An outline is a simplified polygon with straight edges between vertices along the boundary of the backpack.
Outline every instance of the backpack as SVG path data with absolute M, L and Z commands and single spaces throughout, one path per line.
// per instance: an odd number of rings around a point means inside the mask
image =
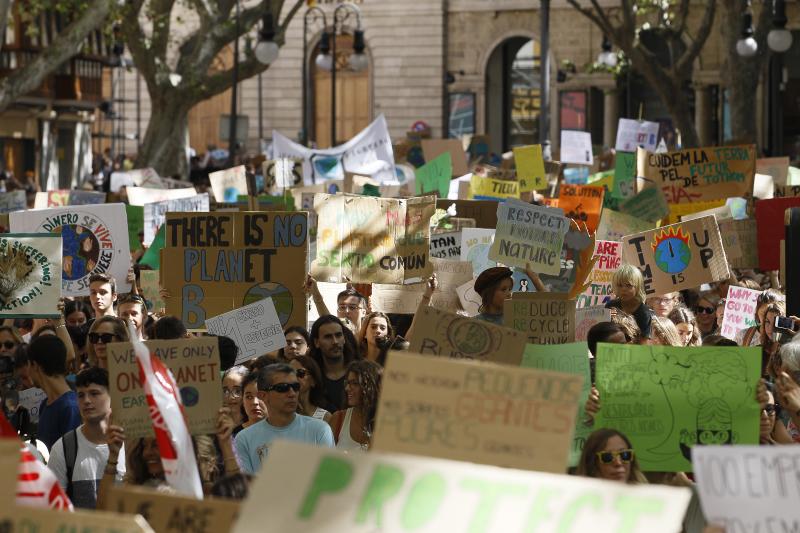
M 73 498 L 73 482 L 72 478 L 78 450 L 78 444 L 77 429 L 73 429 L 62 436 L 62 447 L 64 454 L 66 469 L 67 486 L 66 491 L 67 496 L 72 500 Z

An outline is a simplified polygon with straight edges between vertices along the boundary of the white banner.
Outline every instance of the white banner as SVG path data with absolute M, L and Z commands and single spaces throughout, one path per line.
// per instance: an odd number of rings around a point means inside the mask
M 62 242 L 57 234 L 0 234 L 0 317 L 32 317 L 55 318 L 59 317 L 58 304 L 61 293 L 61 255 Z
M 128 203 L 133 206 L 143 206 L 148 203 L 159 202 L 174 199 L 192 197 L 198 194 L 194 187 L 179 189 L 161 189 L 138 187 L 130 187 L 126 189 L 128 199 Z
M 235 343 L 238 349 L 235 364 L 239 364 L 252 358 L 284 348 L 286 344 L 282 326 L 272 299 L 268 297 L 262 300 L 214 317 L 207 319 L 205 323 L 209 334 L 230 337 Z
M 208 192 L 191 197 L 175 199 L 145 204 L 144 209 L 144 245 L 150 246 L 160 226 L 164 223 L 167 212 L 208 212 L 210 204 Z

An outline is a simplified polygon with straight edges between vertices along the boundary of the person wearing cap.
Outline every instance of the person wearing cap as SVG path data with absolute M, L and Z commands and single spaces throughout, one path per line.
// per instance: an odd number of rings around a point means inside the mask
M 513 272 L 510 268 L 497 266 L 490 268 L 482 272 L 475 281 L 474 290 L 480 297 L 482 302 L 479 308 L 479 313 L 474 318 L 494 323 L 499 325 L 503 325 L 503 316 L 504 302 L 511 298 L 513 287 Z M 526 274 L 532 281 L 538 292 L 542 292 L 546 290 L 536 274 L 526 267 Z

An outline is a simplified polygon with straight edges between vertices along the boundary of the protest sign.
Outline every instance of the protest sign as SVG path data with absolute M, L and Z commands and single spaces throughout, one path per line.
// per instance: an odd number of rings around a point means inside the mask
M 209 178 L 214 196 L 216 202 L 235 203 L 240 195 L 248 196 L 248 192 L 246 168 L 243 164 L 235 167 L 210 173 Z
M 436 203 L 436 208 L 447 210 L 451 205 L 455 205 L 457 217 L 474 219 L 476 228 L 494 229 L 497 222 L 497 212 L 498 202 L 493 200 L 467 200 L 461 199 L 457 200 L 443 199 L 439 199 Z
M 757 199 L 772 199 L 775 195 L 775 188 L 774 178 L 770 175 L 755 173 L 754 178 L 753 193 L 753 197 Z
M 139 283 L 142 294 L 147 304 L 149 311 L 155 313 L 159 312 L 167 307 L 160 294 L 159 283 L 160 272 L 157 270 L 141 270 L 139 274 Z
M 159 228 L 165 221 L 167 212 L 209 212 L 209 197 L 207 192 L 196 196 L 159 202 L 145 204 L 143 216 L 144 236 L 144 243 L 147 247 L 151 244 Z
M 165 188 L 162 178 L 160 178 L 155 170 L 151 168 L 145 168 L 143 169 L 135 169 L 128 171 L 120 171 L 112 172 L 110 179 L 110 192 L 114 193 L 118 193 L 122 187 L 145 187 L 159 189 Z
M 563 344 L 575 341 L 575 300 L 568 300 L 566 294 L 548 293 L 512 293 L 512 300 L 505 300 L 503 318 L 505 326 L 523 333 L 526 337 L 529 344 Z
M 0 234 L 0 318 L 57 318 L 61 316 L 58 306 L 61 293 L 61 257 L 62 241 L 58 234 L 38 233 Z
M 458 261 L 436 259 L 432 257 L 433 271 L 437 277 L 438 287 L 431 298 L 430 305 L 439 309 L 456 313 L 461 307 L 456 290 L 459 286 L 471 281 L 473 275 L 471 263 Z M 372 309 L 387 313 L 414 314 L 424 294 L 426 283 L 417 283 L 409 285 L 395 285 L 373 284 L 370 299 Z
M 800 499 L 800 486 L 796 481 L 800 475 L 800 450 L 795 446 L 699 446 L 693 450 L 692 458 L 694 473 L 703 513 L 709 524 L 714 524 L 729 532 L 788 532 L 800 528 L 800 510 L 796 504 Z
M 134 206 L 127 204 L 125 204 L 126 213 L 128 224 L 129 246 L 132 252 L 139 250 L 142 248 L 140 240 L 143 236 L 144 228 L 144 210 L 143 206 Z M 142 237 L 140 237 L 140 232 L 142 232 Z
M 752 290 L 744 287 L 729 285 L 727 296 L 725 303 L 724 316 L 720 331 L 721 336 L 731 339 L 735 339 L 737 333 L 741 330 L 757 325 L 755 316 L 758 297 L 762 291 Z
M 734 268 L 757 268 L 759 264 L 757 237 L 757 226 L 752 219 L 741 219 L 739 220 L 729 220 L 720 222 L 718 225 L 723 241 L 724 247 L 727 253 L 728 245 L 735 242 L 741 252 L 740 257 L 729 257 L 730 266 Z
M 407 199 L 388 199 L 341 195 L 318 194 L 315 198 L 315 210 L 318 217 L 317 256 L 312 265 L 312 275 L 320 281 L 343 282 L 348 279 L 353 282 L 399 284 L 407 280 L 424 279 L 432 273 L 432 267 L 429 259 L 430 237 L 430 218 L 435 210 L 433 196 Z
M 700 285 L 728 279 L 729 275 L 728 263 L 722 245 L 719 229 L 713 216 L 665 226 L 656 229 L 623 237 L 623 260 L 640 268 L 644 276 L 646 294 L 665 294 L 683 289 L 696 287 Z
M 563 163 L 571 163 L 589 166 L 593 165 L 592 145 L 591 134 L 588 132 L 562 129 L 560 136 L 560 161 Z
M 479 309 L 482 303 L 480 295 L 475 292 L 474 287 L 474 279 L 472 279 L 457 287 L 456 291 L 462 308 L 466 312 L 468 316 L 475 316 L 480 313 Z
M 160 263 L 161 251 L 164 247 L 166 240 L 166 225 L 162 225 L 158 231 L 151 245 L 147 248 L 139 261 L 139 264 L 149 266 L 154 269 L 160 269 Z
M 153 533 L 153 529 L 148 524 L 143 517 L 98 511 L 78 510 L 71 512 L 67 512 L 60 510 L 38 508 L 8 503 L 0 508 L 0 526 L 2 530 L 10 533 L 19 532 L 54 533 L 75 532 L 90 533 Z
M 612 427 L 624 433 L 631 441 L 643 471 L 688 472 L 691 468 L 690 455 L 693 446 L 708 444 L 758 444 L 760 408 L 756 399 L 756 390 L 761 374 L 761 349 L 732 347 L 684 347 L 599 344 L 596 367 L 596 386 L 600 394 L 602 405 L 595 422 L 595 427 Z
M 124 204 L 105 204 L 101 205 L 75 206 L 10 213 L 11 230 L 16 233 L 49 233 L 60 234 L 63 242 L 62 249 L 61 295 L 66 296 L 85 296 L 89 294 L 89 277 L 93 274 L 105 273 L 116 278 L 118 293 L 130 292 L 130 285 L 126 280 L 129 267 L 131 263 L 126 214 Z
M 564 216 L 586 224 L 590 232 L 594 233 L 597 229 L 603 207 L 604 190 L 603 186 L 589 185 L 582 186 L 578 185 L 561 184 L 559 191 L 559 202 L 558 206 L 563 212 Z
M 583 377 L 559 372 L 429 357 L 405 352 L 391 352 L 387 359 L 376 418 L 372 449 L 381 452 L 394 452 L 467 461 L 482 464 L 546 472 L 562 473 L 566 470 L 576 416 L 582 391 Z M 496 411 L 496 405 L 506 405 L 502 415 Z
M 784 225 L 785 211 L 790 208 L 800 207 L 800 197 L 791 197 L 789 198 L 779 198 L 757 201 L 755 207 L 755 217 L 757 224 L 757 234 L 758 268 L 765 271 L 780 270 L 780 241 L 784 235 Z
M 435 258 L 455 260 L 460 260 L 461 256 L 462 231 L 456 231 L 450 232 L 436 233 L 431 235 L 430 244 L 430 257 Z
M 650 151 L 655 151 L 658 141 L 659 123 L 641 120 L 636 120 L 624 118 L 619 118 L 615 148 L 617 152 L 635 152 L 638 146 Z
M 277 189 L 286 189 L 304 185 L 303 166 L 303 161 L 299 158 L 281 158 L 272 160 L 265 160 L 262 165 L 262 173 L 265 181 L 264 188 L 267 191 L 273 191 Z
M 579 185 L 584 185 L 588 183 L 589 173 L 589 167 L 585 166 L 580 167 L 569 167 L 564 169 L 563 176 L 563 182 L 568 184 Z
M 654 227 L 653 223 L 630 215 L 609 209 L 604 209 L 601 215 L 600 222 L 596 235 L 596 239 L 610 241 L 621 241 L 623 236 L 648 230 Z
M 4 193 L 0 193 L 0 213 L 8 213 L 26 209 L 27 203 L 25 190 L 21 189 Z
M 783 157 L 761 158 L 756 160 L 756 167 L 755 171 L 757 175 L 768 176 L 772 177 L 773 195 L 771 196 L 766 195 L 767 198 L 795 197 L 800 195 L 800 187 L 796 186 L 789 182 L 789 156 Z
M 572 442 L 569 448 L 569 458 L 568 465 L 572 467 L 577 466 L 582 450 L 587 438 L 592 431 L 591 427 L 584 424 L 586 416 L 584 407 L 591 389 L 591 381 L 589 359 L 589 350 L 586 342 L 575 342 L 557 346 L 545 345 L 527 344 L 523 356 L 521 367 L 557 372 L 580 376 L 583 381 L 578 400 L 578 411 L 575 421 Z
M 540 279 L 548 292 L 559 293 L 569 293 L 575 285 L 579 270 L 586 269 L 585 273 L 589 273 L 588 266 L 583 263 L 591 259 L 591 253 L 594 249 L 594 238 L 575 224 L 571 224 L 564 238 L 564 243 L 560 252 L 559 269 L 556 274 L 539 274 Z
M 685 217 L 721 207 L 726 205 L 726 199 L 718 199 L 720 200 L 703 201 L 684 204 L 669 204 L 669 215 L 666 219 L 666 224 L 672 224 L 685 219 Z
M 611 322 L 611 310 L 601 306 L 587 307 L 577 308 L 575 318 L 575 341 L 585 341 L 591 327 L 600 322 Z
M 39 415 L 39 411 L 42 401 L 46 399 L 46 393 L 41 389 L 36 387 L 32 387 L 19 392 L 19 405 L 27 409 L 32 423 L 38 423 Z
M 653 188 L 647 188 L 633 196 L 620 203 L 619 210 L 623 213 L 645 220 L 652 221 L 656 221 L 665 217 L 671 212 L 664 196 L 659 189 Z
M 171 266 L 161 270 L 162 285 L 171 295 L 166 301 L 168 314 L 178 316 L 189 329 L 203 329 L 207 317 L 216 316 L 268 297 L 272 298 L 283 328 L 290 325 L 306 326 L 306 299 L 301 289 L 304 283 L 307 251 L 307 212 L 215 213 L 167 213 L 166 223 L 162 227 L 166 233 L 166 245 L 161 252 L 161 264 Z
M 417 314 L 413 336 L 410 340 L 410 350 L 426 355 L 433 355 L 458 359 L 472 359 L 519 366 L 526 340 L 522 333 L 481 320 L 468 318 L 427 306 Z
M 121 513 L 141 515 L 156 533 L 183 532 L 190 533 L 219 533 L 229 531 L 237 516 L 240 509 L 240 502 L 230 499 L 207 497 L 201 500 L 141 487 L 116 485 L 109 488 L 105 501 L 106 509 Z
M 222 388 L 220 380 L 220 361 L 218 339 L 211 337 L 197 337 L 171 340 L 153 340 L 144 342 L 151 354 L 155 354 L 171 371 L 179 388 L 190 432 L 194 435 L 216 433 L 217 412 L 222 403 Z M 125 428 L 126 439 L 153 436 L 152 425 L 132 342 L 108 343 L 107 351 L 111 404 L 114 415 L 114 423 Z
M 621 200 L 629 198 L 635 194 L 636 153 L 631 153 L 618 151 L 615 156 L 614 185 L 610 192 L 612 197 Z
M 235 365 L 256 357 L 284 348 L 286 344 L 282 326 L 273 301 L 268 297 L 260 301 L 249 304 L 240 308 L 205 320 L 209 335 L 226 336 L 234 341 L 238 349 Z
M 620 266 L 622 259 L 622 246 L 621 242 L 596 240 L 594 256 L 597 257 L 597 261 L 589 277 L 590 286 L 577 298 L 577 307 L 579 308 L 602 305 L 608 301 L 612 292 L 611 287 L 611 279 L 613 274 Z
M 513 147 L 513 153 L 517 174 L 517 178 L 520 183 L 520 192 L 526 192 L 547 188 L 548 184 L 547 176 L 545 170 L 541 144 L 527 146 Z
M 498 205 L 498 220 L 495 238 L 489 252 L 489 259 L 514 267 L 525 268 L 529 264 L 532 271 L 545 274 L 557 274 L 560 270 L 560 258 L 565 236 L 570 226 L 569 220 L 564 216 L 561 209 L 543 207 L 510 200 Z
M 731 208 L 726 204 L 721 206 L 681 216 L 681 221 L 688 221 L 707 216 L 713 215 L 718 222 L 732 218 Z
M 139 206 L 143 206 L 148 203 L 160 202 L 168 200 L 192 197 L 197 195 L 197 190 L 193 187 L 177 189 L 155 189 L 140 187 L 126 188 L 126 191 L 129 205 Z
M 497 266 L 497 262 L 489 259 L 490 249 L 494 240 L 495 229 L 473 228 L 465 228 L 460 232 L 462 233 L 461 248 L 461 261 L 465 261 L 470 262 L 473 266 L 473 274 L 475 278 L 486 269 Z
M 68 205 L 86 205 L 101 204 L 106 202 L 106 193 L 97 191 L 71 190 L 70 189 L 68 199 Z
M 698 148 L 660 154 L 649 152 L 640 148 L 637 152 L 637 190 L 653 186 L 661 190 L 669 204 L 678 204 L 690 202 L 706 201 L 731 197 L 749 197 L 752 193 L 755 170 L 756 154 L 754 145 Z
M 338 531 L 353 533 L 396 532 L 412 530 L 421 533 L 511 532 L 535 529 L 541 533 L 589 531 L 593 533 L 669 533 L 678 532 L 690 498 L 689 489 L 652 485 L 632 485 L 587 478 L 501 468 L 433 458 L 375 452 L 356 456 L 337 450 L 278 440 L 272 445 L 261 474 L 253 481 L 248 498 L 243 504 L 232 533 L 249 533 L 262 530 L 266 522 L 276 531 L 315 533 Z M 591 512 L 581 510 L 591 501 Z
M 508 198 L 520 198 L 520 191 L 519 182 L 510 180 L 497 179 L 489 177 L 485 177 L 473 174 L 470 180 L 470 199 L 481 200 L 502 200 Z
M 453 176 L 451 156 L 449 152 L 445 152 L 434 159 L 428 161 L 425 165 L 415 170 L 415 183 L 416 193 L 418 196 L 430 193 L 438 193 L 439 198 L 446 198 L 448 195 L 451 177 Z
M 59 190 L 55 190 L 36 192 L 34 203 L 34 209 L 42 209 L 52 207 L 61 207 L 69 205 L 69 197 L 70 191 L 66 189 Z
M 453 176 L 461 176 L 468 173 L 467 158 L 465 151 L 459 139 L 421 139 L 421 145 L 426 163 L 432 161 L 445 153 L 449 153 L 451 157 L 452 167 L 451 171 Z

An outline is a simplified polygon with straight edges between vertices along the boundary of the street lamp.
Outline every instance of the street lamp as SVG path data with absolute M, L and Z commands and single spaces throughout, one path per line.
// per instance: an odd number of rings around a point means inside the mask
M 353 53 L 349 59 L 350 68 L 357 72 L 368 67 L 368 59 L 364 53 L 365 47 L 364 34 L 361 22 L 361 11 L 356 5 L 348 3 L 342 3 L 335 8 L 333 18 L 331 52 L 332 57 L 331 80 L 331 147 L 336 146 L 336 115 L 337 111 L 336 92 L 336 74 L 337 70 L 336 51 L 336 35 L 343 30 L 343 25 L 352 14 L 356 17 L 356 27 L 354 35 Z
M 601 46 L 602 51 L 598 56 L 597 61 L 599 64 L 604 65 L 608 67 L 613 68 L 617 66 L 617 56 L 612 50 L 612 44 L 608 37 L 609 36 L 604 36 Z
M 260 32 L 260 38 L 258 43 L 255 48 L 254 52 L 257 60 L 264 65 L 269 65 L 277 59 L 280 50 L 278 44 L 274 41 L 276 33 L 272 12 L 266 12 L 262 19 L 262 28 Z
M 757 41 L 753 38 L 754 30 L 752 25 L 753 19 L 752 12 L 750 9 L 750 1 L 748 0 L 746 10 L 742 16 L 742 30 L 740 38 L 736 44 L 736 50 L 739 55 L 746 58 L 754 56 L 758 50 L 758 46 Z
M 308 138 L 311 128 L 309 123 L 311 114 L 309 111 L 309 87 L 311 82 L 309 74 L 308 63 L 308 29 L 311 24 L 319 20 L 322 20 L 323 30 L 320 42 L 320 50 L 321 54 L 316 57 L 315 63 L 318 68 L 328 71 L 332 69 L 332 61 L 330 53 L 330 38 L 327 28 L 327 18 L 325 13 L 319 6 L 311 6 L 304 15 L 303 34 L 302 82 L 302 126 L 300 138 L 301 144 L 308 145 L 309 140 Z
M 769 48 L 776 53 L 783 53 L 789 50 L 792 45 L 792 33 L 786 29 L 787 19 L 785 9 L 785 0 L 773 0 L 773 27 L 768 34 L 767 41 Z

